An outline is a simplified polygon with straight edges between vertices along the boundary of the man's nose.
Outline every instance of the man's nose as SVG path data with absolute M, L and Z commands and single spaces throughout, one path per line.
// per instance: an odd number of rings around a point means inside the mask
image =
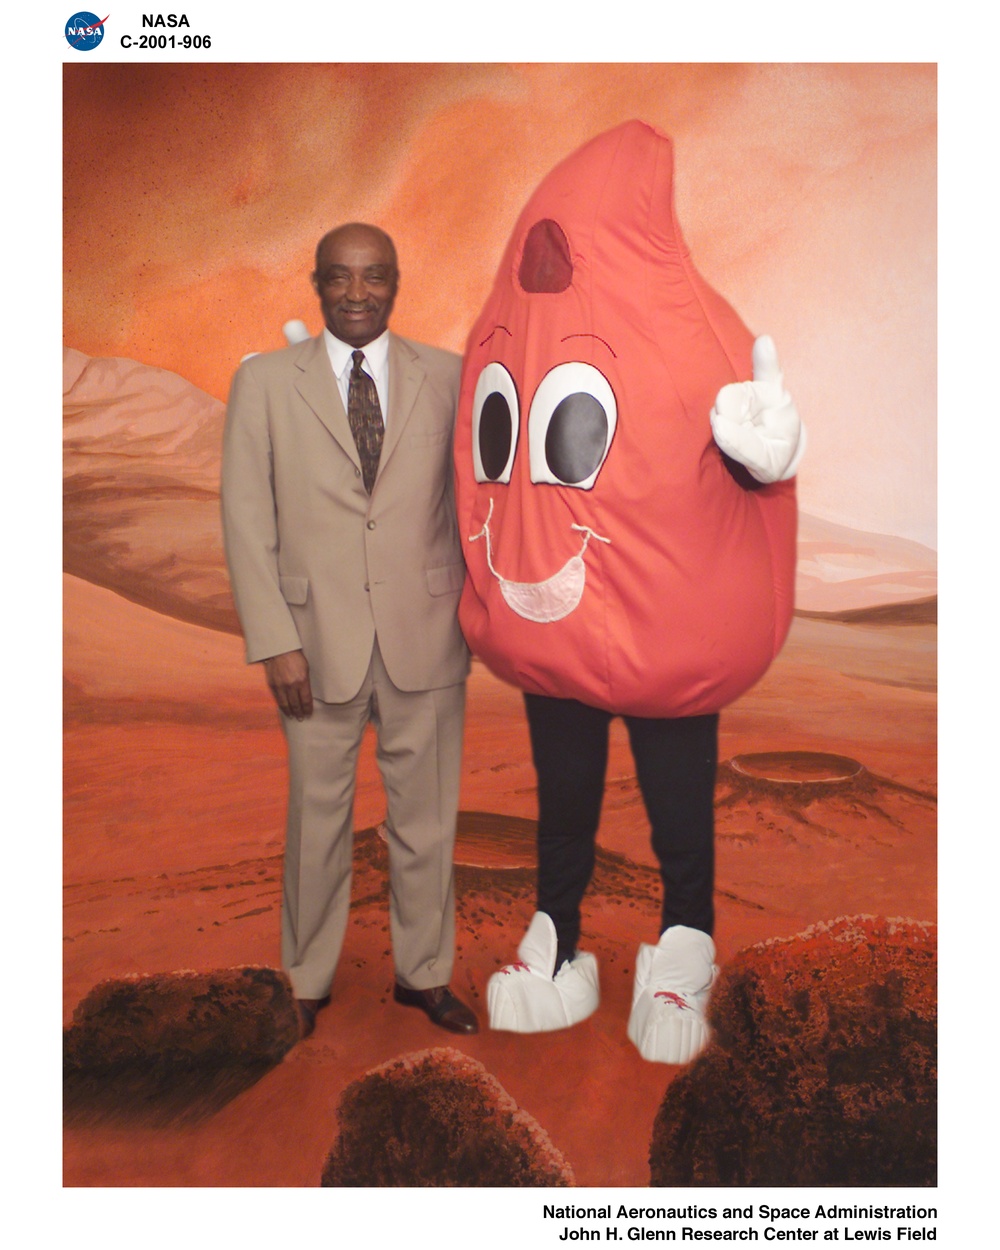
M 347 298 L 352 302 L 358 303 L 367 301 L 367 289 L 363 279 L 359 276 L 353 276 L 350 281 L 347 292 Z

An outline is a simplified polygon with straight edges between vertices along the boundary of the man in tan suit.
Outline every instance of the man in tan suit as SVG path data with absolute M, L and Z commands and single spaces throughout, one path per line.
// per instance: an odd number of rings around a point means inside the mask
M 455 616 L 465 574 L 453 500 L 452 439 L 460 376 L 459 356 L 394 336 L 386 329 L 400 279 L 391 238 L 373 226 L 351 223 L 330 232 L 318 243 L 313 281 L 327 328 L 315 339 L 246 360 L 235 376 L 228 406 L 222 469 L 223 524 L 231 581 L 250 662 L 262 662 L 287 735 L 290 779 L 282 920 L 282 959 L 297 998 L 304 1037 L 327 1001 L 343 940 L 349 908 L 356 762 L 365 725 L 372 721 L 377 733 L 377 757 L 387 796 L 391 895 L 390 910 L 396 1001 L 423 1009 L 434 1023 L 456 1032 L 477 1032 L 476 1016 L 449 991 L 454 945 L 453 859 L 468 653 Z

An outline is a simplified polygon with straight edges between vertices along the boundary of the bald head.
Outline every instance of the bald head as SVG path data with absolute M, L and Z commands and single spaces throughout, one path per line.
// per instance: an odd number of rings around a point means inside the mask
M 385 231 L 376 226 L 365 223 L 354 222 L 341 225 L 329 231 L 321 238 L 316 247 L 315 260 L 316 272 L 319 272 L 324 249 L 328 243 L 334 243 L 341 239 L 354 239 L 367 237 L 373 241 L 377 241 L 391 258 L 393 267 L 398 269 L 396 250 L 392 239 Z
M 389 235 L 378 227 L 362 223 L 348 223 L 328 232 L 318 243 L 316 253 L 316 267 L 311 279 L 320 300 L 326 326 L 334 336 L 355 348 L 361 348 L 379 336 L 386 328 L 398 287 L 399 276 L 395 247 Z

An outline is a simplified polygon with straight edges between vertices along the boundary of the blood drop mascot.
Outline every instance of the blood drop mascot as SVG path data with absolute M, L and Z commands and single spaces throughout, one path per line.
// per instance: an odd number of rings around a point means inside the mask
M 695 271 L 674 215 L 672 142 L 644 122 L 631 121 L 592 140 L 547 175 L 522 213 L 505 251 L 493 290 L 468 339 L 455 440 L 458 517 L 468 569 L 459 617 L 470 647 L 496 675 L 524 690 L 538 785 L 538 906 L 513 963 L 491 976 L 487 995 L 491 1027 L 529 1033 L 569 1026 L 591 1015 L 599 1001 L 597 960 L 577 948 L 582 898 L 592 875 L 612 716 L 625 720 L 664 888 L 659 941 L 639 946 L 628 1035 L 647 1060 L 687 1063 L 707 1042 L 705 1009 L 716 970 L 713 940 L 714 837 L 713 804 L 719 710 L 759 680 L 784 642 L 793 609 L 796 519 L 794 476 L 804 448 L 804 429 L 785 389 L 772 340 L 752 337 L 733 310 Z

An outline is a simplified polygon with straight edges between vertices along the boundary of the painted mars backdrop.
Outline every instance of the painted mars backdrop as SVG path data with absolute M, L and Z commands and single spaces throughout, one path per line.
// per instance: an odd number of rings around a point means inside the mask
M 861 915 L 899 922 L 876 930 L 890 955 L 900 933 L 927 935 L 936 916 L 935 69 L 902 65 L 70 65 L 65 68 L 65 1018 L 106 977 L 277 964 L 285 745 L 261 672 L 245 666 L 222 557 L 217 490 L 227 385 L 243 354 L 281 347 L 287 319 L 322 328 L 308 278 L 316 239 L 342 220 L 373 220 L 395 237 L 402 274 L 394 330 L 461 352 L 519 210 L 547 170 L 594 134 L 636 116 L 671 134 L 676 146 L 678 216 L 696 266 L 755 332 L 772 334 L 811 443 L 801 471 L 797 613 L 786 648 L 761 683 L 722 714 L 718 790 L 717 944 L 723 965 L 755 943 L 796 938 L 809 962 L 826 942 L 872 930 L 829 923 Z M 455 1042 L 394 1004 L 380 823 L 386 812 L 369 741 L 358 789 L 355 903 L 332 1003 L 311 1038 L 254 1079 L 171 1100 L 82 1096 L 67 1104 L 66 1182 L 71 1185 L 318 1185 L 337 1133 L 343 1092 L 384 1063 L 446 1044 L 462 1052 L 433 1060 L 465 1075 L 495 1110 L 510 1100 L 530 1118 L 543 1174 L 586 1186 L 667 1183 L 649 1160 L 658 1108 L 681 1070 L 644 1063 L 625 1038 L 636 945 L 657 940 L 658 882 L 623 726 L 615 723 L 596 878 L 584 907 L 584 943 L 601 961 L 602 1006 L 572 1031 L 531 1037 L 489 1033 Z M 475 663 L 470 683 L 458 853 L 459 949 L 453 986 L 481 1011 L 487 976 L 510 958 L 532 910 L 534 782 L 520 696 Z M 660 1119 L 654 1152 L 673 1139 Z

